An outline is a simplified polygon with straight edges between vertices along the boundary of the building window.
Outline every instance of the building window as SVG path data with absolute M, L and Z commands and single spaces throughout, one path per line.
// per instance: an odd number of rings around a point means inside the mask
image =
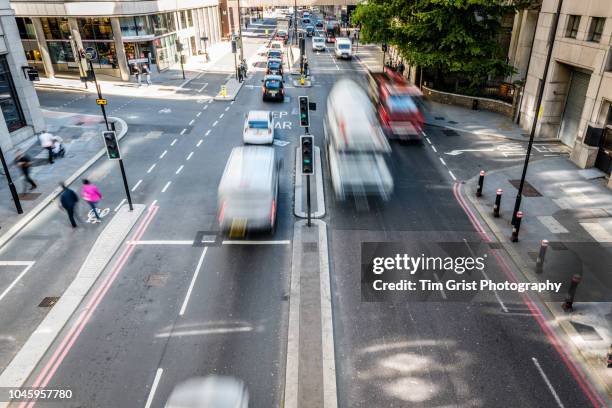
M 34 27 L 31 18 L 27 17 L 16 17 L 16 20 L 20 37 L 21 39 L 30 40 L 36 40 L 36 36 Z
M 151 15 L 151 20 L 155 36 L 159 36 L 164 35 L 176 31 L 176 27 L 173 14 L 171 13 L 164 13 L 162 14 Z
M 51 60 L 53 64 L 58 64 L 75 62 L 75 60 L 72 49 L 71 44 L 67 41 L 48 41 L 47 43 Z
M 81 35 L 83 40 L 112 40 L 113 36 L 110 18 L 106 17 L 101 18 L 79 18 L 78 23 Z
M 97 53 L 97 58 L 92 60 L 93 68 L 111 68 L 116 69 L 118 68 L 116 54 L 115 50 L 115 46 L 113 42 L 83 42 L 83 47 L 86 48 L 90 47 L 96 49 Z
M 182 11 L 180 11 L 180 25 L 181 29 L 183 29 L 187 27 L 187 22 L 186 11 L 184 10 Z
M 0 110 L 1 108 L 9 132 L 12 132 L 25 126 L 26 126 L 25 120 L 23 114 L 15 88 L 7 60 L 5 55 L 0 55 Z
M 135 16 L 131 17 L 120 17 L 120 25 L 123 36 L 131 37 L 135 36 L 152 35 L 154 34 L 154 26 L 155 16 Z
M 42 62 L 42 57 L 36 41 L 27 40 L 23 40 L 22 43 L 26 58 L 27 62 Z
M 192 10 L 188 10 L 187 13 L 187 17 L 188 27 L 193 27 L 193 17 Z
M 605 23 L 605 17 L 592 17 L 587 40 L 594 42 L 600 42 Z
M 575 15 L 569 15 L 568 20 L 568 22 L 566 30 L 566 37 L 571 38 L 576 38 L 578 31 L 578 30 L 580 23 L 581 16 Z
M 68 40 L 71 34 L 67 18 L 48 18 L 44 17 L 46 18 L 41 18 L 42 28 L 43 26 L 43 31 L 47 40 Z

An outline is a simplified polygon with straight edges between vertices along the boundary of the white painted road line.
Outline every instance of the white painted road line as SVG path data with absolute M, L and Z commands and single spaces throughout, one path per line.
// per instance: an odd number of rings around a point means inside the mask
M 147 173 L 149 173 L 156 167 L 156 163 L 152 165 L 147 171 Z
M 195 152 L 190 152 L 188 156 L 186 157 L 186 161 L 189 161 L 193 155 L 194 153 Z
M 142 182 L 142 179 L 140 179 L 134 186 L 131 190 L 133 192 L 137 189 Z
M 453 180 L 454 181 L 456 181 L 457 180 L 455 176 L 451 170 L 448 170 L 448 172 Z
M 289 240 L 267 241 L 244 240 L 225 240 L 221 243 L 224 245 L 288 245 L 292 242 Z
M 180 133 L 180 135 L 184 135 L 184 133 L 188 130 L 184 128 Z
M 441 156 L 439 159 L 444 166 L 445 166 L 447 165 L 443 158 Z
M 442 298 L 446 300 L 447 298 L 447 296 L 444 290 L 445 289 L 440 289 L 441 294 Z M 442 284 L 442 283 L 439 278 L 436 272 L 433 272 L 434 277 L 437 282 L 438 283 Z
M 203 110 L 206 110 L 207 109 L 209 105 L 204 105 Z
M 189 122 L 189 126 L 192 126 L 195 121 L 195 119 L 193 119 Z
M 204 249 L 200 257 L 196 268 L 189 287 L 187 292 L 183 303 L 179 313 L 180 316 L 183 316 L 186 310 L 189 299 L 194 286 L 202 266 L 204 258 L 207 252 L 208 247 L 204 247 Z
M 215 121 L 212 126 L 215 127 L 218 123 L 218 121 Z
M 425 138 L 427 142 L 431 145 L 432 144 L 431 140 L 427 137 Z
M 154 207 L 157 203 L 157 199 L 153 201 L 150 205 L 150 207 Z
M 177 175 L 183 170 L 184 166 L 185 165 L 181 165 L 176 171 L 175 174 L 177 174 Z
M 230 107 L 229 106 L 225 108 L 226 113 L 228 110 L 229 112 Z
M 138 240 L 136 241 L 127 241 L 126 244 L 131 245 L 193 245 L 195 241 L 191 240 Z
M 154 378 L 154 380 L 145 405 L 145 408 L 150 408 L 152 404 L 155 394 L 157 388 L 160 380 L 163 373 L 163 369 L 162 368 L 158 368 Z
M 233 105 L 235 101 L 231 101 L 230 105 Z
M 167 150 L 163 150 L 165 151 L 158 157 L 161 159 L 167 154 Z
M 208 136 L 211 132 L 210 128 L 208 131 L 207 129 L 207 133 L 206 131 L 205 136 Z
M 164 193 L 165 193 L 169 186 L 170 186 L 171 182 L 172 181 L 168 181 L 164 187 L 163 188 L 161 192 Z
M 430 144 L 431 147 L 433 151 L 437 153 L 437 151 L 436 147 L 432 144 Z
M 207 87 L 208 83 L 206 83 L 197 91 L 200 92 L 201 92 Z
M 0 295 L 0 302 L 12 289 L 27 273 L 35 263 L 34 261 L 0 261 L 0 266 L 26 266 L 23 270 Z
M 126 202 L 126 199 L 125 198 L 121 200 L 121 201 L 114 210 L 114 212 L 117 212 L 122 205 Z
M 224 113 L 222 113 L 221 115 L 220 113 L 219 119 L 222 119 L 224 115 Z
M 202 112 L 198 112 L 196 115 L 196 117 L 199 117 L 200 116 Z
M 532 360 L 537 369 L 542 377 L 554 398 L 559 408 L 564 408 L 564 406 L 559 397 L 548 378 L 541 367 L 538 361 L 535 357 L 532 357 Z
M 171 143 L 170 146 L 174 146 L 178 139 L 175 138 Z
M 196 147 L 199 147 L 203 141 L 204 140 L 200 139 L 197 144 Z

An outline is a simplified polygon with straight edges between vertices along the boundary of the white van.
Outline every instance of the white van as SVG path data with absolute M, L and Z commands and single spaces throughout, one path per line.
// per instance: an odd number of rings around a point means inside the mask
M 342 37 L 337 37 L 335 43 L 335 54 L 336 58 L 343 58 L 352 59 L 352 44 L 350 39 Z

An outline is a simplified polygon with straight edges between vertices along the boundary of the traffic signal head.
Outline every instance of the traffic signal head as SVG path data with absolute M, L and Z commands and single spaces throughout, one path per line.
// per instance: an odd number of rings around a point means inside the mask
M 309 127 L 309 106 L 308 97 L 306 96 L 300 96 L 299 99 L 299 104 L 300 126 L 302 127 Z
M 314 139 L 312 135 L 304 135 L 300 137 L 301 155 L 301 159 L 302 163 L 301 165 L 302 175 L 310 175 L 314 174 L 314 157 L 313 153 L 314 145 L 313 147 Z
M 117 160 L 121 159 L 121 154 L 119 148 L 118 139 L 117 141 L 116 135 L 114 131 L 104 131 L 103 134 L 104 141 L 107 153 L 107 155 L 110 160 Z

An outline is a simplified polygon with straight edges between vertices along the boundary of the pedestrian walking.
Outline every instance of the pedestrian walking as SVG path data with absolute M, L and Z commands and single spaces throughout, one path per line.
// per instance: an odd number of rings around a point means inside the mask
M 77 194 L 69 188 L 62 182 L 60 185 L 63 190 L 60 196 L 60 203 L 62 208 L 67 212 L 69 220 L 73 229 L 77 227 L 75 219 L 75 209 L 79 199 Z
M 134 74 L 139 87 L 141 86 L 141 71 L 139 66 L 137 65 L 139 64 L 134 63 L 132 67 L 133 73 Z
M 405 70 L 405 66 L 402 61 L 400 61 L 397 66 L 397 71 L 401 74 L 399 75 L 403 76 Z
M 50 164 L 54 164 L 54 155 L 53 151 L 56 143 L 59 139 L 50 133 L 45 129 L 39 136 L 39 140 L 41 145 L 44 149 L 48 150 L 48 160 Z
M 30 169 L 32 162 L 29 156 L 24 152 L 18 149 L 16 153 L 15 163 L 21 170 L 24 176 L 24 184 L 23 188 L 24 194 L 27 190 L 26 186 L 29 182 L 30 185 L 30 190 L 34 190 L 37 186 L 30 176 Z
M 151 78 L 151 72 L 149 67 L 148 64 L 143 64 L 143 68 L 142 69 L 144 77 L 145 75 L 146 82 L 148 86 L 152 85 Z
M 241 82 L 243 81 L 243 71 L 242 66 L 239 66 L 238 69 L 238 81 Z
M 82 179 L 83 186 L 81 192 L 81 196 L 90 206 L 93 211 L 98 222 L 101 222 L 101 219 L 98 213 L 98 208 L 97 210 L 96 204 L 103 198 L 97 186 L 86 179 Z
M 304 76 L 307 77 L 308 77 L 309 74 L 308 67 L 309 69 L 308 60 L 305 56 L 303 65 L 304 69 Z

